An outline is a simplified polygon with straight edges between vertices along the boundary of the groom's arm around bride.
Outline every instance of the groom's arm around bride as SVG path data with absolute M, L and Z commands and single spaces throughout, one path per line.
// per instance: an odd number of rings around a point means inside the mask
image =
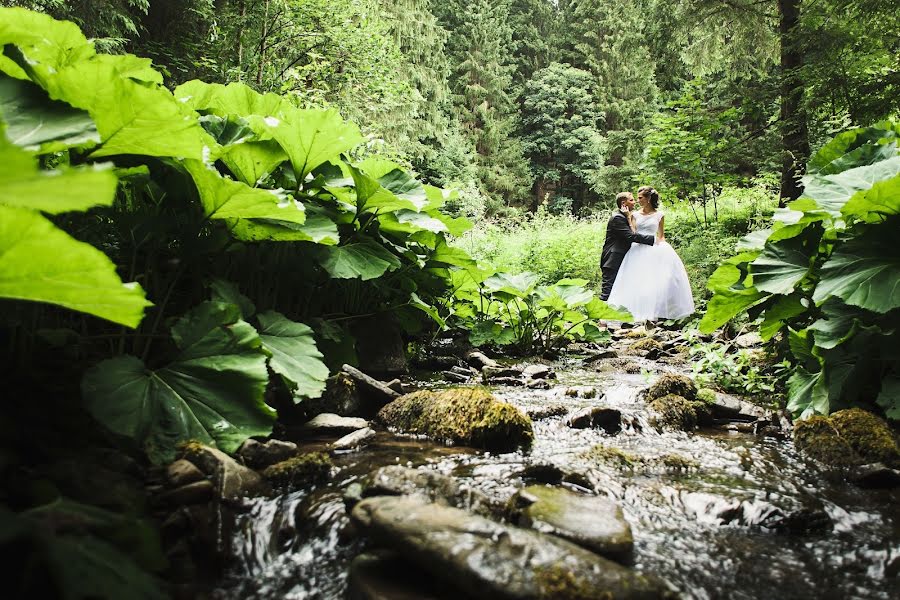
M 625 255 L 633 242 L 651 245 L 655 244 L 655 236 L 639 234 L 633 231 L 629 223 L 627 215 L 634 206 L 633 195 L 629 192 L 620 192 L 616 198 L 617 210 L 614 211 L 607 224 L 606 235 L 601 256 L 602 285 L 601 300 L 606 301 L 609 297 L 619 269 Z

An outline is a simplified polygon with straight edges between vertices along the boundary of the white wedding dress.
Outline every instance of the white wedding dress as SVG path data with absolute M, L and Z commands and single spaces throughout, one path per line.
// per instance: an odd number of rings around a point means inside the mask
M 626 308 L 633 316 L 636 321 L 682 318 L 693 313 L 695 308 L 688 276 L 680 257 L 666 241 L 652 246 L 644 244 L 634 243 L 626 254 L 617 275 L 608 300 L 608 304 Z M 663 215 L 659 210 L 647 216 L 637 212 L 633 213 L 638 233 L 655 236 Z

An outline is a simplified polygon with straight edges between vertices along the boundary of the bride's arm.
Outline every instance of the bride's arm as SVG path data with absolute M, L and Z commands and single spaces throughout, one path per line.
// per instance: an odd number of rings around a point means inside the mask
M 657 243 L 665 242 L 664 227 L 664 215 L 661 215 L 659 223 L 657 233 Z
M 628 222 L 632 232 L 637 232 L 637 229 L 634 215 L 632 212 L 628 212 L 627 215 Z

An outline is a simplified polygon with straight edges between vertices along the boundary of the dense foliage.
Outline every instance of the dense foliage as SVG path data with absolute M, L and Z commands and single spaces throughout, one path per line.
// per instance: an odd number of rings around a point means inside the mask
M 798 416 L 828 413 L 851 406 L 877 406 L 891 418 L 900 418 L 900 396 L 898 390 L 900 361 L 894 337 L 900 322 L 900 294 L 897 283 L 900 272 L 900 253 L 895 239 L 900 211 L 900 154 L 897 147 L 899 128 L 896 123 L 886 122 L 873 127 L 850 130 L 837 136 L 812 158 L 804 182 L 804 196 L 775 213 L 772 228 L 753 232 L 739 242 L 737 255 L 727 260 L 712 276 L 708 285 L 714 294 L 700 328 L 709 332 L 743 311 L 761 319 L 760 332 L 765 340 L 780 334 L 796 367 L 789 381 L 788 407 Z

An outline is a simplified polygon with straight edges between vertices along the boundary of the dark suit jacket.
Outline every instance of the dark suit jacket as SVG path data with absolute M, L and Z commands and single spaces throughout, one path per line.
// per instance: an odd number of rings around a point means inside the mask
M 606 236 L 601 256 L 601 268 L 617 270 L 623 261 L 625 254 L 630 248 L 633 241 L 652 246 L 655 242 L 655 236 L 635 233 L 631 230 L 626 216 L 620 210 L 615 210 L 609 220 L 607 225 Z

